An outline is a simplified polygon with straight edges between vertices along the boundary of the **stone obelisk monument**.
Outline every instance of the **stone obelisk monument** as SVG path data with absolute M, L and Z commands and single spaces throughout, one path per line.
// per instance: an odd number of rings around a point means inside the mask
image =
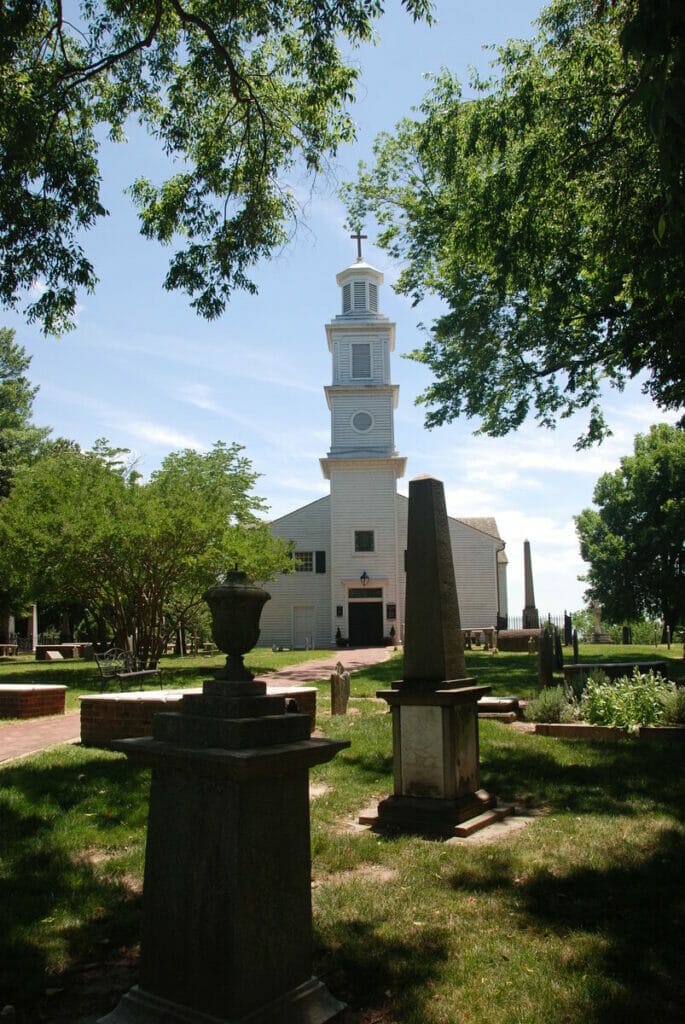
M 431 834 L 452 835 L 459 824 L 482 815 L 496 803 L 480 786 L 477 701 L 491 688 L 473 685 L 476 680 L 466 677 L 464 650 L 443 485 L 432 477 L 418 477 L 410 482 L 409 493 L 404 674 L 391 690 L 377 692 L 391 707 L 393 727 L 394 794 L 379 803 L 376 817 L 364 818 L 378 827 Z
M 535 605 L 531 554 L 529 541 L 525 539 L 524 544 L 524 607 L 522 617 L 522 629 L 540 629 L 539 613 Z

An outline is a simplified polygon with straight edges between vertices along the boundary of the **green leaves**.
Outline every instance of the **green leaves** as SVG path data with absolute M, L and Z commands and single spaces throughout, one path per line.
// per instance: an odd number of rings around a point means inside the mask
M 510 42 L 497 50 L 492 78 L 471 81 L 476 98 L 464 102 L 459 83 L 448 71 L 436 76 L 420 110 L 420 119 L 400 121 L 394 134 L 377 138 L 374 168 L 360 167 L 358 180 L 343 192 L 353 223 L 377 219 L 380 245 L 404 266 L 397 289 L 417 302 L 429 291 L 445 302 L 448 311 L 434 322 L 426 345 L 410 355 L 429 366 L 436 378 L 419 400 L 428 406 L 426 424 L 433 427 L 463 415 L 479 420 L 480 432 L 498 436 L 518 427 L 530 415 L 546 428 L 584 408 L 590 411 L 586 430 L 577 442 L 580 447 L 599 441 L 609 432 L 600 409 L 603 383 L 622 389 L 626 380 L 646 370 L 645 390 L 666 409 L 685 405 L 685 208 L 675 215 L 682 180 L 665 169 L 663 153 L 674 146 L 645 110 L 651 59 L 638 47 L 628 52 L 620 40 L 637 7 L 626 0 L 599 5 L 589 0 L 554 0 L 541 16 L 535 42 Z M 661 57 L 683 45 L 674 31 L 659 34 L 655 45 Z M 672 80 L 677 64 L 664 73 Z
M 173 171 L 167 181 L 136 180 L 131 189 L 144 236 L 175 246 L 164 287 L 186 291 L 201 316 L 218 317 L 235 288 L 254 291 L 250 268 L 287 240 L 296 206 L 288 179 L 297 168 L 315 174 L 355 132 L 348 110 L 358 73 L 343 57 L 337 43 L 356 45 L 371 38 L 374 20 L 385 10 L 382 0 L 208 0 L 140 0 L 122 5 L 118 0 L 81 0 L 78 19 L 64 20 L 60 0 L 21 1 L 0 11 L 0 58 L 3 68 L 0 119 L 0 301 L 14 307 L 38 281 L 43 293 L 26 307 L 29 319 L 40 321 L 47 334 L 72 327 L 78 289 L 93 290 L 97 274 L 81 246 L 82 232 L 108 213 L 99 201 L 100 180 L 96 136 L 103 125 L 113 140 L 122 140 L 128 119 L 137 119 L 158 142 Z M 402 0 L 413 19 L 431 20 L 431 0 Z
M 25 373 L 29 369 L 30 359 L 21 346 L 15 342 L 14 330 L 0 327 L 0 500 L 9 493 L 13 476 L 19 466 L 28 462 L 36 456 L 49 431 L 45 428 L 39 428 L 31 422 L 32 405 L 37 388 L 32 387 Z
M 588 597 L 601 602 L 610 621 L 635 620 L 646 614 L 660 616 L 672 628 L 685 622 L 685 432 L 665 424 L 651 426 L 648 434 L 635 436 L 634 455 L 624 457 L 618 470 L 603 475 L 597 482 L 593 496 L 597 509 L 584 509 L 575 520 L 583 558 L 588 564 Z
M 291 566 L 288 544 L 271 539 L 267 527 L 256 518 L 264 503 L 251 492 L 257 477 L 239 445 L 217 444 L 204 455 L 193 451 L 171 453 L 147 484 L 141 484 L 121 466 L 120 452 L 101 440 L 94 451 L 57 450 L 17 474 L 12 494 L 0 507 L 0 577 L 21 588 L 34 601 L 82 606 L 92 618 L 106 624 L 106 631 L 123 647 L 127 636 L 135 635 L 139 655 L 152 661 L 162 653 L 167 636 L 201 604 L 203 592 L 236 564 L 252 578 L 267 579 Z

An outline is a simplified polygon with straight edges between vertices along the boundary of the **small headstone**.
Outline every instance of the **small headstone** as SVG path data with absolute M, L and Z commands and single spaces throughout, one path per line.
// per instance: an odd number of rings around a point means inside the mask
M 561 635 L 558 629 L 554 628 L 554 661 L 556 669 L 561 670 L 563 667 L 564 662 L 563 655 L 563 648 L 561 639 Z
M 57 651 L 51 651 L 49 650 L 45 652 L 45 656 L 46 660 L 54 661 L 59 660 L 63 660 L 63 656 L 61 652 Z
M 350 673 L 345 670 L 341 662 L 337 662 L 336 669 L 330 676 L 331 690 L 331 715 L 345 715 L 347 712 L 347 705 L 350 694 Z
M 554 659 L 554 634 L 552 629 L 548 624 L 540 630 L 538 650 L 538 682 L 541 687 L 548 687 L 552 685 L 553 681 Z
M 563 639 L 564 646 L 570 646 L 572 643 L 572 631 L 573 633 L 572 616 L 564 612 L 564 641 Z

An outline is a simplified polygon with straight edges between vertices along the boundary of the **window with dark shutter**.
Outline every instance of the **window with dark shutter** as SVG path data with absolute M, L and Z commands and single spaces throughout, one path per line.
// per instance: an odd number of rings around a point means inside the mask
M 325 574 L 326 570 L 326 554 L 325 550 L 315 551 L 315 572 L 319 574 Z

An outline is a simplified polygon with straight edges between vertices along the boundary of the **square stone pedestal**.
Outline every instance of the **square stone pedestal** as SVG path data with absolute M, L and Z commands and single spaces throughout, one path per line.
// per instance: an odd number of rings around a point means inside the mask
M 230 686 L 213 698 L 205 685 L 205 696 L 187 695 L 183 712 L 155 716 L 154 737 L 114 741 L 113 746 L 135 761 L 152 767 L 152 773 L 143 898 L 140 981 L 102 1022 L 113 1024 L 324 1024 L 338 1020 L 345 1008 L 312 973 L 311 924 L 311 870 L 308 785 L 310 766 L 328 761 L 348 743 L 309 738 L 309 715 L 283 714 L 284 698 L 268 696 L 245 684 L 246 695 L 235 696 Z
M 481 814 L 494 806 L 497 801 L 480 787 L 478 716 L 477 702 L 491 687 L 470 685 L 471 679 L 445 681 L 437 688 L 410 686 L 400 682 L 395 689 L 377 692 L 377 696 L 387 701 L 391 708 L 393 723 L 394 794 L 379 803 L 376 818 L 372 822 L 376 827 L 431 834 L 450 835 L 457 825 Z

